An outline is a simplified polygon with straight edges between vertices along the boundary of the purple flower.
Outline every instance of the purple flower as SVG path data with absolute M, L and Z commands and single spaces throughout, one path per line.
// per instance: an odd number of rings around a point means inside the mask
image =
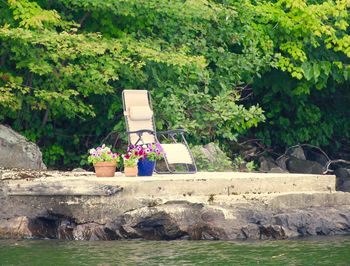
M 134 150 L 136 146 L 132 144 L 128 147 L 127 152 L 128 150 L 128 152 L 133 150 L 133 148 Z

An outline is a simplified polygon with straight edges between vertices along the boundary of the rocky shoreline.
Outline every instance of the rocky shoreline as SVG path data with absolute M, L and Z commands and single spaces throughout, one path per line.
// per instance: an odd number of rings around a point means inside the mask
M 342 235 L 350 233 L 350 193 L 346 192 L 326 191 L 310 192 L 278 193 L 235 193 L 201 195 L 199 190 L 191 192 L 195 195 L 176 194 L 168 190 L 167 194 L 158 192 L 169 189 L 164 185 L 157 185 L 153 194 L 141 194 L 135 184 L 143 182 L 146 190 L 148 181 L 130 181 L 131 187 L 126 186 L 116 178 L 118 186 L 108 184 L 104 181 L 94 183 L 93 173 L 71 173 L 69 178 L 52 176 L 55 186 L 51 185 L 46 176 L 55 174 L 47 172 L 23 172 L 3 171 L 0 175 L 0 238 L 28 238 L 78 240 L 114 240 L 127 239 L 172 240 L 180 239 L 197 240 L 241 240 L 288 239 L 298 237 L 322 235 Z M 209 182 L 202 178 L 194 180 L 185 180 L 186 189 L 194 182 L 193 187 Z M 80 195 L 70 189 L 73 185 L 80 187 Z M 68 183 L 75 181 L 75 175 L 81 175 L 79 183 Z M 169 187 L 176 185 L 175 181 L 169 178 Z M 61 193 L 49 195 L 54 189 Z
M 303 209 L 291 209 L 276 213 L 268 209 L 259 209 L 255 207 L 238 207 L 224 208 L 220 206 L 206 206 L 184 202 L 170 202 L 159 206 L 142 208 L 126 212 L 122 215 L 114 217 L 112 221 L 105 224 L 101 224 L 93 221 L 79 224 L 73 217 L 66 217 L 59 214 L 49 213 L 44 216 L 21 216 L 0 220 L 0 238 L 29 238 L 75 240 L 109 240 L 132 239 L 161 240 L 174 240 L 178 239 L 197 240 L 246 240 L 285 239 L 318 235 L 329 236 L 350 234 L 350 206 L 330 207 L 319 207 Z

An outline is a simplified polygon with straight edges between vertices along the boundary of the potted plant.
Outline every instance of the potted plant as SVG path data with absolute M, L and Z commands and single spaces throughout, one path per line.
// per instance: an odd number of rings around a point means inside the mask
M 157 144 L 140 145 L 135 148 L 139 153 L 140 154 L 140 158 L 138 162 L 138 175 L 141 176 L 152 176 L 153 173 L 155 168 L 156 161 L 162 159 L 164 155 L 164 153 L 163 149 L 159 143 L 155 143 Z
M 128 150 L 126 154 L 122 156 L 124 160 L 124 172 L 125 176 L 132 177 L 134 177 L 138 175 L 138 169 L 137 164 L 139 159 L 142 154 L 142 152 L 140 152 L 137 150 L 136 150 L 134 145 L 130 145 L 132 146 L 128 147 Z
M 97 177 L 113 177 L 115 173 L 117 165 L 120 159 L 119 154 L 117 153 L 113 153 L 109 147 L 105 146 L 105 144 L 104 144 L 100 147 L 94 148 L 89 150 L 88 162 L 93 164 L 95 171 Z

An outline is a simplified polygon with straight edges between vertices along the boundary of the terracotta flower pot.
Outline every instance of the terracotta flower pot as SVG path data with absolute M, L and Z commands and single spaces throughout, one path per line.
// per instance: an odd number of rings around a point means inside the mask
M 116 170 L 116 166 L 117 166 L 115 162 L 98 162 L 94 164 L 95 172 L 97 177 L 114 177 L 115 172 Z
M 138 167 L 136 166 L 132 167 L 126 167 L 124 168 L 124 172 L 125 176 L 130 177 L 136 177 L 138 174 Z

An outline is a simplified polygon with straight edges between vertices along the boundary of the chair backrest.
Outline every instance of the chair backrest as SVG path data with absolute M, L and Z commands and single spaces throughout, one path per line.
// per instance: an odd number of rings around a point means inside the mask
M 128 131 L 149 130 L 156 131 L 153 118 L 153 114 L 150 95 L 147 90 L 124 90 L 122 94 L 123 98 L 124 113 L 126 125 Z M 142 136 L 142 141 L 138 144 L 147 143 L 155 143 L 156 140 L 154 135 L 145 132 Z M 139 140 L 139 136 L 133 133 L 132 134 L 128 134 L 129 138 L 129 144 L 135 144 Z

